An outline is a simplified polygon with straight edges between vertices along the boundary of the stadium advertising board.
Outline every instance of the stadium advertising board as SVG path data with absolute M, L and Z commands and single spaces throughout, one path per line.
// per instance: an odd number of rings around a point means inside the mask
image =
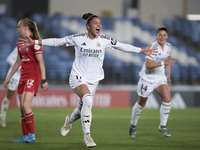
M 31 105 L 32 105 L 33 108 L 73 108 L 77 107 L 79 100 L 78 96 L 71 90 L 69 89 L 52 89 L 46 92 L 43 92 L 40 88 L 37 95 L 34 99 Z M 137 101 L 138 97 L 136 90 L 131 91 L 129 90 L 113 90 L 101 89 L 96 92 L 93 103 L 93 108 L 125 108 L 132 107 L 135 103 Z M 174 109 L 183 109 L 187 107 L 200 107 L 200 103 L 199 99 L 200 95 L 199 89 L 190 91 L 189 92 L 188 88 L 185 90 L 180 90 L 180 88 L 176 88 L 178 89 L 172 89 L 171 92 L 171 108 Z M 145 107 L 150 109 L 154 108 L 156 109 L 160 107 L 161 101 L 160 97 L 157 93 L 153 92 L 150 97 L 149 97 Z M 16 91 L 13 99 L 10 103 L 9 107 L 19 107 L 19 102 L 17 97 L 17 93 Z M 6 94 L 6 90 L 2 89 L 0 89 L 0 103 L 1 103 Z
M 70 107 L 72 108 L 77 107 L 79 100 L 78 96 L 71 90 L 56 89 L 54 90 L 49 90 L 46 92 L 41 91 L 43 90 L 39 90 L 36 97 L 35 96 L 31 104 L 31 107 L 36 108 L 65 108 Z M 98 90 L 95 95 L 93 103 L 93 107 L 96 108 L 102 108 L 121 107 L 130 107 L 130 92 L 128 91 L 116 91 L 102 90 Z M 16 92 L 13 99 L 10 103 L 9 107 L 19 107 L 19 101 Z M 3 99 L 6 94 L 6 90 L 0 90 L 0 101 Z

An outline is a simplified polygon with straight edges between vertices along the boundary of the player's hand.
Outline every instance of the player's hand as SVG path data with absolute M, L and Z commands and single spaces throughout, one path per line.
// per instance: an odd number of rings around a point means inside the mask
M 164 62 L 165 66 L 170 66 L 174 64 L 175 63 L 175 59 L 174 58 L 168 57 Z
M 170 77 L 167 77 L 167 83 L 170 88 L 171 85 L 171 81 Z
M 49 82 L 44 82 L 46 83 L 41 83 L 41 88 L 42 88 L 44 92 L 48 91 L 49 86 L 48 83 Z
M 10 81 L 9 79 L 6 79 L 3 84 L 3 86 L 6 90 L 8 87 L 8 85 Z
M 152 58 L 154 58 L 150 55 L 155 55 L 156 57 L 157 53 L 158 53 L 157 48 L 151 48 L 153 49 L 149 48 L 153 45 L 150 45 L 145 48 L 141 50 L 141 54 L 142 53 Z
M 18 42 L 18 45 L 23 47 L 30 46 L 35 44 L 35 40 L 34 40 L 29 37 L 27 35 L 25 39 L 19 38 L 20 42 Z

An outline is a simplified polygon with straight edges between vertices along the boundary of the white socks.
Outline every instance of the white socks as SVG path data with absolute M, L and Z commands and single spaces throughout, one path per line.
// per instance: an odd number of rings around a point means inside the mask
M 168 103 L 162 102 L 160 109 L 160 126 L 166 126 L 170 111 L 171 106 L 171 102 Z
M 70 117 L 69 122 L 70 123 L 72 123 L 80 118 L 81 114 L 80 116 L 81 112 L 81 111 L 83 103 L 81 102 L 79 102 L 78 107 L 75 108 Z
M 162 126 L 166 126 L 170 111 L 171 106 L 171 102 L 169 103 L 162 102 L 160 109 L 160 125 Z M 133 126 L 136 126 L 141 112 L 143 108 L 143 107 L 138 104 L 138 103 L 137 101 L 133 107 L 132 111 L 132 115 L 131 124 Z
M 87 94 L 83 96 L 82 101 L 83 101 L 83 105 L 81 111 L 81 117 L 82 127 L 84 135 L 84 139 L 89 132 L 90 135 L 90 129 L 92 117 L 92 113 L 91 111 L 93 102 L 93 98 L 91 94 Z
M 136 102 L 132 109 L 132 117 L 131 122 L 130 122 L 132 126 L 136 126 L 140 115 L 142 111 L 143 107 L 138 104 L 138 102 Z
M 8 97 L 5 97 L 2 102 L 1 109 L 1 117 L 4 118 L 6 117 L 6 112 L 9 106 L 9 102 L 11 102 L 6 98 Z
M 82 129 L 83 129 L 84 137 L 85 138 L 89 133 L 90 135 L 90 129 L 92 117 L 92 115 L 91 111 L 93 102 L 93 98 L 91 94 L 87 94 L 82 97 L 82 102 L 79 102 L 78 107 L 75 108 L 71 115 L 69 119 L 69 123 L 72 123 L 77 120 L 81 117 Z

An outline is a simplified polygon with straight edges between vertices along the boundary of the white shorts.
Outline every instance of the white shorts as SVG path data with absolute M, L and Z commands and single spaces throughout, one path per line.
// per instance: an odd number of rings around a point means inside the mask
M 17 77 L 17 79 L 12 77 L 10 80 L 10 81 L 8 85 L 8 89 L 12 91 L 18 90 L 17 89 L 19 84 L 19 80 Z
M 163 84 L 167 84 L 167 78 L 165 77 L 161 77 L 157 79 L 156 79 L 154 83 L 151 83 L 142 79 L 143 78 L 140 78 L 138 83 L 137 90 L 138 95 L 145 98 L 149 97 L 154 90 L 155 89 L 161 85 Z
M 78 86 L 82 84 L 86 84 L 87 85 L 90 92 L 93 97 L 94 97 L 97 87 L 99 83 L 100 82 L 90 83 L 88 82 L 81 76 L 70 74 L 69 80 L 69 84 L 72 89 L 74 89 Z

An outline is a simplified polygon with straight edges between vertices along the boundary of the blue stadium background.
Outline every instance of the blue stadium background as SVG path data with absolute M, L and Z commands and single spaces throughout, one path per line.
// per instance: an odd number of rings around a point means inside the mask
M 176 58 L 176 63 L 172 66 L 171 77 L 174 85 L 184 84 L 195 85 L 199 85 L 200 81 L 200 52 L 198 51 L 200 47 L 200 34 L 199 29 L 200 25 L 200 21 L 190 21 L 184 18 L 176 17 L 173 19 L 165 18 L 163 21 L 164 26 L 169 30 L 169 35 L 168 42 L 173 45 L 172 57 Z M 101 17 L 103 27 L 101 33 L 106 34 L 122 42 L 128 43 L 140 47 L 145 47 L 155 40 L 156 29 L 151 25 L 141 21 L 140 18 L 107 18 Z M 144 55 L 135 53 L 131 54 L 122 53 L 118 50 L 114 51 L 108 50 L 106 53 L 104 62 L 105 78 L 100 84 L 137 84 L 139 77 L 139 72 L 145 59 Z M 46 13 L 33 13 L 29 15 L 37 24 L 42 38 L 57 37 L 63 37 L 67 35 L 83 32 L 86 32 L 85 23 L 80 17 L 75 17 L 58 14 L 51 16 Z M 69 75 L 74 58 L 74 52 L 73 47 L 65 48 L 67 47 L 51 47 L 43 46 L 43 53 L 46 69 L 47 78 L 50 83 L 57 84 L 63 84 L 68 83 Z M 14 48 L 15 47 L 19 37 L 16 31 L 18 20 L 6 14 L 0 14 L 0 65 L 0 80 L 2 83 L 6 76 L 9 66 L 6 60 L 7 57 Z

